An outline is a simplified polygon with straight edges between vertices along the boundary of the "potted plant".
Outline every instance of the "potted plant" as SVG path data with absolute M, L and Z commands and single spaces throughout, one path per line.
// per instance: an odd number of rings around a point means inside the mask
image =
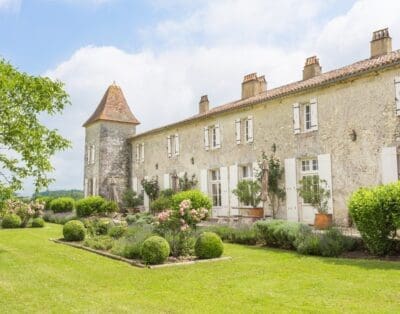
M 327 181 L 319 179 L 318 174 L 313 176 L 307 176 L 300 180 L 300 184 L 299 193 L 305 203 L 307 203 L 316 208 L 317 212 L 315 215 L 314 223 L 314 227 L 318 229 L 325 229 L 329 228 L 332 224 L 332 214 L 328 214 L 328 201 L 330 197 L 330 192 L 327 188 Z
M 261 184 L 257 181 L 247 180 L 243 180 L 238 182 L 237 188 L 232 191 L 238 198 L 241 203 L 246 206 L 251 206 L 247 210 L 247 216 L 254 218 L 262 218 L 264 215 L 263 208 L 258 206 L 261 201 Z

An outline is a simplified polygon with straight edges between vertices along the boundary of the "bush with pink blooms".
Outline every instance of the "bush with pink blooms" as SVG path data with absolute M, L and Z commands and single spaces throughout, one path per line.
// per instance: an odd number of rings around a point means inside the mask
M 42 217 L 44 208 L 44 203 L 39 201 L 33 201 L 29 203 L 25 203 L 17 199 L 10 199 L 4 202 L 4 206 L 2 212 L 2 216 L 15 215 L 19 216 L 21 220 L 20 227 L 26 227 L 31 218 Z

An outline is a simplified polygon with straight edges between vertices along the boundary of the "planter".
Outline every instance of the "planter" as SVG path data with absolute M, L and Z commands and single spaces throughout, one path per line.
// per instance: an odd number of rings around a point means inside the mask
M 326 229 L 332 226 L 332 214 L 321 213 L 317 213 L 316 215 L 315 213 L 314 227 L 317 229 Z
M 241 215 L 246 217 L 255 218 L 263 218 L 264 216 L 264 212 L 263 208 L 241 208 L 240 211 Z

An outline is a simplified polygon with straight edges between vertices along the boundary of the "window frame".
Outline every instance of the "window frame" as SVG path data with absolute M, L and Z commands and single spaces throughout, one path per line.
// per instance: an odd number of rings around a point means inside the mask
M 210 172 L 210 183 L 209 181 L 210 187 L 210 191 L 213 207 L 221 207 L 222 205 L 222 195 L 221 176 L 220 169 L 212 169 L 208 172 Z M 214 174 L 216 174 L 215 178 Z M 215 186 L 215 190 L 214 192 L 214 188 Z

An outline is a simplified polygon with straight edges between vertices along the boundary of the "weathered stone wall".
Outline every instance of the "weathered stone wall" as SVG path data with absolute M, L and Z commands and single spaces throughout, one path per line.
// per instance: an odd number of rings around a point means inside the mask
M 361 186 L 377 185 L 381 183 L 381 168 L 379 155 L 383 146 L 395 146 L 400 137 L 398 119 L 395 112 L 394 76 L 400 75 L 400 68 L 377 72 L 325 87 L 271 100 L 245 108 L 170 127 L 151 133 L 136 137 L 132 141 L 133 148 L 137 143 L 145 143 L 145 163 L 132 163 L 132 177 L 158 176 L 162 188 L 164 173 L 181 172 L 194 173 L 199 178 L 201 169 L 217 168 L 237 164 L 247 164 L 256 161 L 263 150 L 270 154 L 272 144 L 276 145 L 276 154 L 282 161 L 287 158 L 295 158 L 314 157 L 320 154 L 331 154 L 334 220 L 338 223 L 346 224 L 348 216 L 346 203 L 351 192 Z M 313 97 L 318 99 L 318 131 L 295 135 L 293 131 L 293 103 L 309 102 Z M 237 145 L 235 139 L 235 118 L 245 118 L 251 114 L 254 118 L 254 143 Z M 221 149 L 205 151 L 204 147 L 204 127 L 213 125 L 220 123 L 221 133 Z M 166 136 L 179 133 L 180 143 L 180 156 L 168 159 Z M 283 203 L 278 216 L 286 217 L 285 207 Z M 354 130 L 357 135 L 356 142 L 352 140 L 350 134 Z M 194 164 L 190 163 L 193 157 Z

